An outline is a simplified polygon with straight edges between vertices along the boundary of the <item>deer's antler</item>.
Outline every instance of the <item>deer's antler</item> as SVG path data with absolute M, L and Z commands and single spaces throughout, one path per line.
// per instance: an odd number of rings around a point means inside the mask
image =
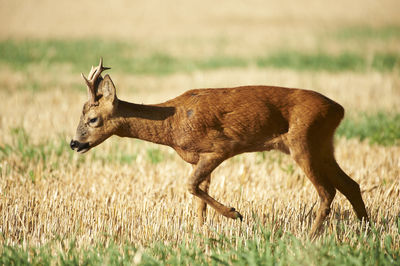
M 103 64 L 103 60 L 101 56 L 100 61 L 98 66 L 94 68 L 93 65 L 89 73 L 88 78 L 85 77 L 83 73 L 81 73 L 81 75 L 85 81 L 88 88 L 88 92 L 89 102 L 92 105 L 97 105 L 96 98 L 95 100 L 96 94 L 96 82 L 98 85 L 98 80 L 100 76 L 100 80 L 102 79 L 101 77 L 101 73 L 106 70 L 111 69 L 108 67 L 104 67 Z

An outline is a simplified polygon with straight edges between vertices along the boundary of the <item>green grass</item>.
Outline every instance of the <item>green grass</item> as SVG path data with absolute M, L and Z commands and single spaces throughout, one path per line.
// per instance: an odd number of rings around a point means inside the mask
M 361 25 L 356 26 L 348 27 L 340 29 L 336 33 L 336 37 L 341 40 L 381 40 L 385 41 L 393 39 L 400 39 L 400 27 L 395 25 L 388 25 L 380 27 L 373 27 Z
M 89 66 L 96 64 L 102 55 L 105 60 L 106 64 L 126 73 L 139 74 L 164 75 L 179 72 L 190 72 L 196 70 L 208 70 L 224 68 L 241 68 L 255 65 L 261 68 L 281 68 L 310 71 L 327 71 L 331 72 L 348 71 L 366 71 L 371 69 L 378 71 L 393 71 L 399 67 L 400 61 L 400 55 L 396 53 L 384 53 L 364 54 L 350 51 L 340 53 L 335 55 L 327 53 L 322 50 L 314 53 L 291 50 L 279 50 L 253 57 L 238 57 L 221 54 L 216 54 L 206 58 L 175 57 L 160 51 L 143 52 L 137 44 L 117 41 L 111 42 L 92 39 L 94 40 L 26 40 L 20 41 L 10 40 L 0 41 L 0 64 L 8 66 L 16 70 L 24 70 L 31 66 L 38 66 L 44 68 L 55 68 L 61 65 L 71 66 L 72 71 L 81 72 L 87 72 Z
M 380 71 L 390 71 L 394 69 L 399 63 L 400 61 L 400 56 L 394 53 L 378 53 L 374 55 L 372 63 L 371 68 Z
M 0 62 L 9 65 L 16 69 L 23 69 L 32 64 L 39 65 L 43 67 L 50 67 L 56 64 L 69 64 L 79 71 L 78 69 L 86 69 L 91 65 L 97 63 L 101 55 L 107 55 L 107 58 L 113 58 L 116 54 L 118 57 L 123 57 L 126 52 L 133 48 L 126 43 L 116 42 L 105 42 L 95 39 L 90 40 L 76 40 L 72 41 L 54 40 L 26 40 L 20 41 L 6 40 L 0 42 Z
M 361 140 L 367 139 L 371 144 L 387 145 L 394 145 L 400 143 L 400 114 L 389 114 L 381 112 L 373 114 L 360 114 L 352 118 L 345 118 L 342 122 L 337 131 L 338 136 L 343 136 L 347 138 L 357 138 Z
M 257 66 L 262 67 L 285 68 L 293 69 L 298 71 L 305 70 L 309 70 L 316 71 L 321 70 L 333 72 L 344 71 L 365 71 L 368 67 L 366 60 L 363 56 L 353 53 L 348 52 L 337 55 L 330 55 L 322 52 L 318 52 L 314 54 L 294 51 L 282 51 L 272 54 L 272 55 L 257 59 Z M 383 62 L 384 65 L 378 70 L 392 70 L 395 64 L 388 66 Z M 394 62 L 397 63 L 398 59 L 397 57 Z
M 164 156 L 162 152 L 158 149 L 147 149 L 147 156 L 151 163 L 153 164 L 157 164 L 164 160 Z
M 43 164 L 44 168 L 49 168 L 49 171 L 59 168 L 60 164 L 66 164 L 72 160 L 73 152 L 68 147 L 67 143 L 63 141 L 61 135 L 58 141 L 43 141 L 39 143 L 32 143 L 30 136 L 22 126 L 9 130 L 12 137 L 12 142 L 0 145 L 0 161 L 13 159 L 19 162 L 16 166 L 19 173 L 27 173 L 32 181 L 35 182 L 35 176 L 33 171 L 29 169 L 29 165 Z M 61 157 L 67 158 L 67 160 L 60 160 Z M 54 162 L 53 158 L 59 158 Z
M 350 241 L 342 242 L 332 236 L 326 235 L 320 239 L 313 241 L 306 239 L 301 240 L 289 234 L 283 234 L 279 231 L 274 232 L 265 227 L 255 227 L 254 237 L 247 239 L 225 237 L 222 233 L 215 238 L 205 238 L 200 235 L 195 242 L 187 243 L 175 243 L 169 244 L 157 243 L 145 248 L 136 246 L 131 243 L 126 243 L 120 246 L 112 242 L 107 244 L 103 243 L 98 243 L 85 248 L 78 247 L 74 241 L 55 240 L 40 247 L 14 246 L 3 245 L 0 249 L 0 265 L 130 265 L 134 264 L 145 265 L 394 265 L 400 263 L 400 250 L 393 248 L 393 240 L 390 235 L 382 236 L 373 229 L 369 235 L 365 236 L 354 233 L 349 236 Z M 207 245 L 208 252 L 203 251 Z
M 101 164 L 116 163 L 122 165 L 129 164 L 133 163 L 136 159 L 138 154 L 134 153 L 132 154 L 125 151 L 124 147 L 123 147 L 118 143 L 114 143 L 111 147 L 109 152 L 105 153 L 100 152 L 94 148 L 90 152 L 90 153 L 84 156 L 80 156 L 78 157 L 83 157 L 90 161 L 99 161 L 103 163 Z
M 22 127 L 10 128 L 11 141 L 0 145 L 0 161 L 13 161 L 12 165 L 17 172 L 25 175 L 30 178 L 32 182 L 35 182 L 35 172 L 31 169 L 32 165 L 43 165 L 43 169 L 49 174 L 54 170 L 71 165 L 78 168 L 86 161 L 100 162 L 104 164 L 108 163 L 129 164 L 136 160 L 137 154 L 131 154 L 126 152 L 116 143 L 111 146 L 111 151 L 106 154 L 103 154 L 94 149 L 88 156 L 82 156 L 70 149 L 69 145 L 66 141 L 64 136 L 61 135 L 56 138 L 51 140 L 47 139 L 34 143 L 26 130 Z M 160 162 L 163 158 L 164 154 L 158 150 L 153 150 L 155 158 L 149 158 L 149 161 L 156 163 Z

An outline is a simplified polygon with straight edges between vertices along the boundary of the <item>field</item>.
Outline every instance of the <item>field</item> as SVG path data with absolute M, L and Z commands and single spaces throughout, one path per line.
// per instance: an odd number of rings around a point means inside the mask
M 37 2 L 0 0 L 0 226 L 0 265 L 33 264 L 37 265 L 58 264 L 137 264 L 150 265 L 169 264 L 276 265 L 400 265 L 400 21 L 398 1 L 340 1 L 328 2 L 307 0 L 300 6 L 290 1 L 225 1 L 217 6 L 212 1 L 112 1 L 57 2 L 46 0 Z M 343 169 L 360 184 L 371 222 L 368 226 L 359 222 L 346 198 L 338 192 L 323 231 L 315 240 L 308 237 L 319 203 L 316 190 L 291 158 L 279 152 L 242 154 L 225 162 L 213 172 L 210 194 L 223 203 L 236 208 L 244 217 L 243 222 L 225 219 L 209 208 L 206 224 L 200 227 L 196 222 L 195 200 L 185 188 L 191 168 L 170 148 L 138 140 L 113 137 L 83 156 L 69 149 L 87 93 L 80 72 L 87 73 L 101 55 L 104 59 L 121 100 L 147 104 L 162 102 L 193 88 L 223 87 L 252 84 L 276 85 L 316 90 L 342 104 L 347 114 L 335 136 L 336 158 Z

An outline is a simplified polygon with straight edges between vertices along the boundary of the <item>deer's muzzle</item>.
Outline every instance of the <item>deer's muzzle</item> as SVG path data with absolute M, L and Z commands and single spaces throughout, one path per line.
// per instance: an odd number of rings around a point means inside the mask
M 89 150 L 90 148 L 89 142 L 83 143 L 80 142 L 76 140 L 71 140 L 70 145 L 71 149 L 74 150 L 76 149 L 77 152 L 83 153 Z

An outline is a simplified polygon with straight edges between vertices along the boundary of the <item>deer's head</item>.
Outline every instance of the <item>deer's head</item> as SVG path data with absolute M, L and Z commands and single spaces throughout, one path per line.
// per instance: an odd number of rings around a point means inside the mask
M 88 89 L 88 101 L 84 104 L 80 121 L 77 128 L 75 137 L 70 141 L 70 147 L 78 152 L 83 153 L 96 146 L 115 133 L 118 126 L 114 118 L 115 113 L 118 103 L 115 87 L 109 75 L 101 76 L 101 73 L 109 68 L 103 66 L 102 58 L 100 60 L 99 66 L 92 68 L 87 78 L 82 74 Z

